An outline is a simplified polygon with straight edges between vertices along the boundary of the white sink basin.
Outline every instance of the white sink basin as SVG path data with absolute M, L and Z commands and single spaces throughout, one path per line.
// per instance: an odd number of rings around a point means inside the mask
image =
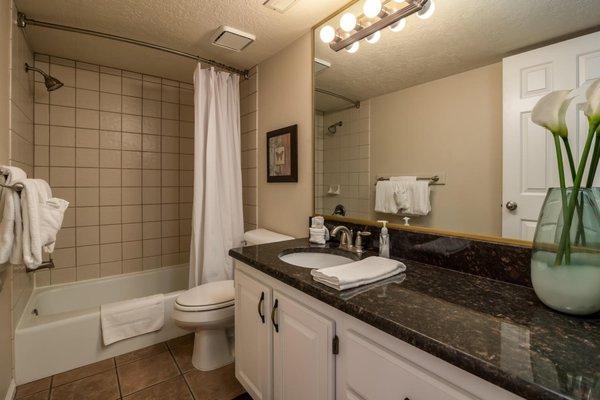
M 296 252 L 278 256 L 279 259 L 289 264 L 306 268 L 323 268 L 345 264 L 354 261 L 352 258 L 334 254 L 310 252 Z

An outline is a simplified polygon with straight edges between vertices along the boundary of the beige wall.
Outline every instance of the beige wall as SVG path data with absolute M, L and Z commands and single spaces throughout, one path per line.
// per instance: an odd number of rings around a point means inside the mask
M 313 212 L 313 119 L 314 111 L 312 107 L 312 33 L 308 33 L 274 56 L 259 65 L 258 104 L 258 226 L 298 237 L 307 237 L 308 218 Z M 298 123 L 298 183 L 266 183 L 266 132 Z
M 404 175 L 441 172 L 446 174 L 446 185 L 432 187 L 432 212 L 429 216 L 412 219 L 412 224 L 423 226 L 493 235 L 501 235 L 502 129 L 502 69 L 501 62 L 371 99 L 371 179 L 384 174 Z M 372 214 L 373 219 L 387 219 L 398 222 L 402 218 L 384 214 Z
M 147 75 L 60 58 L 36 55 L 36 66 L 51 73 L 64 83 L 64 87 L 49 93 L 45 89 L 40 76 L 36 74 L 35 95 L 35 176 L 49 181 L 56 196 L 67 199 L 70 203 L 57 242 L 54 257 L 56 269 L 36 272 L 38 286 L 76 281 L 173 265 L 187 262 L 189 252 L 193 173 L 193 88 L 190 84 Z

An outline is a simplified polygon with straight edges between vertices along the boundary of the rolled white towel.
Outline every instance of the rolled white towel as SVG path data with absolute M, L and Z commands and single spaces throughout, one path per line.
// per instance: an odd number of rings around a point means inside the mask
M 314 280 L 321 283 L 338 290 L 343 290 L 356 287 L 385 279 L 402 272 L 406 270 L 406 266 L 401 262 L 386 258 L 373 256 L 362 260 L 337 266 L 319 269 L 314 269 L 310 272 Z

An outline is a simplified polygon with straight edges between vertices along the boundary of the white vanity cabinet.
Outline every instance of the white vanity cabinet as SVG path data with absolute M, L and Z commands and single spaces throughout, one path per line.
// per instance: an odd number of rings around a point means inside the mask
M 236 260 L 235 284 L 236 294 L 235 327 L 236 345 L 236 376 L 254 400 L 503 400 L 516 400 L 522 398 L 358 320 L 279 281 Z

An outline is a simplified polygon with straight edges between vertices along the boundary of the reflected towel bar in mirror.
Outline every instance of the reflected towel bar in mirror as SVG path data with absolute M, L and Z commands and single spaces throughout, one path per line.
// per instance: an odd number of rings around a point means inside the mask
M 431 177 L 418 177 L 415 179 L 420 180 L 427 180 L 429 181 L 429 185 L 433 185 L 437 184 L 440 180 L 440 177 L 437 175 L 435 175 Z M 377 185 L 377 182 L 382 181 L 388 181 L 391 179 L 388 177 L 380 177 L 376 179 L 375 185 Z

